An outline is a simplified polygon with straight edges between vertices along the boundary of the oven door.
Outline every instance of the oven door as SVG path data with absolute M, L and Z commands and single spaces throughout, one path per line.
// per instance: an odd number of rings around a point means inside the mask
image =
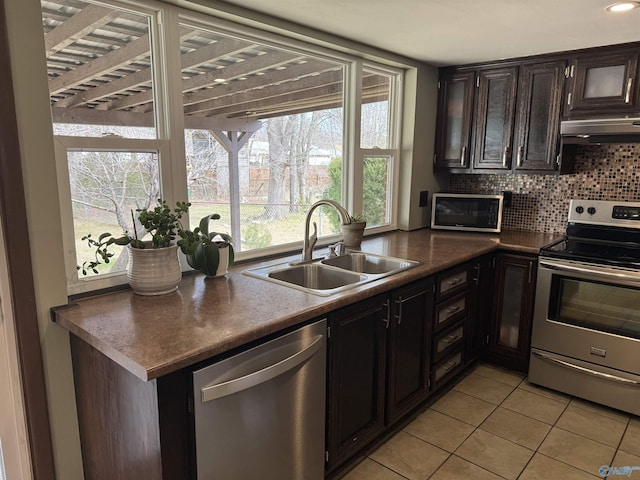
M 640 374 L 640 272 L 636 270 L 565 260 L 541 258 L 539 264 L 532 338 L 532 347 L 541 350 L 631 373 Z

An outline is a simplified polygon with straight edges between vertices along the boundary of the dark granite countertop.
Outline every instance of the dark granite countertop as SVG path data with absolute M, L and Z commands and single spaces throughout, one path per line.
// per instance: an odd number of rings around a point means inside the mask
M 257 265 L 281 263 L 297 257 L 287 257 L 260 263 L 236 265 L 223 278 L 207 278 L 200 274 L 184 276 L 176 292 L 156 297 L 143 297 L 126 290 L 80 299 L 72 304 L 54 309 L 56 322 L 141 379 L 147 381 L 175 371 L 265 336 L 328 313 L 333 310 L 437 272 L 498 249 L 537 254 L 541 247 L 561 238 L 559 234 L 546 234 L 523 231 L 506 231 L 498 235 L 479 233 L 447 232 L 424 229 L 411 232 L 398 231 L 363 240 L 362 251 L 419 261 L 421 266 L 327 297 L 322 297 L 241 274 L 243 270 Z

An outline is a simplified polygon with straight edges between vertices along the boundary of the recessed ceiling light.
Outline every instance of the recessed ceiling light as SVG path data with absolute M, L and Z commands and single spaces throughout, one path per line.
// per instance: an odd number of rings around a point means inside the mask
M 614 12 L 624 12 L 632 10 L 640 6 L 640 2 L 636 1 L 628 1 L 626 2 L 619 2 L 611 5 L 606 8 L 607 11 Z

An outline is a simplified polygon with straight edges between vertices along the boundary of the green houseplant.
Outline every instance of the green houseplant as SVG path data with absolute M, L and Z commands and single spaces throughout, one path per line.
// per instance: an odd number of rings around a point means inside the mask
M 220 214 L 212 214 L 202 218 L 199 223 L 199 227 L 196 227 L 193 231 L 189 230 L 179 230 L 180 239 L 177 244 L 185 255 L 188 263 L 191 267 L 203 273 L 208 276 L 221 276 L 227 273 L 228 266 L 233 265 L 234 259 L 234 252 L 231 236 L 223 232 L 209 231 L 210 220 L 220 220 Z
M 111 245 L 128 246 L 136 249 L 159 248 L 169 247 L 179 231 L 182 231 L 181 218 L 188 210 L 191 204 L 186 202 L 177 202 L 176 207 L 172 212 L 164 199 L 157 199 L 158 205 L 152 209 L 137 209 L 139 222 L 143 229 L 151 235 L 151 241 L 142 241 L 139 237 L 134 218 L 133 221 L 133 236 L 128 231 L 119 237 L 115 237 L 109 232 L 102 233 L 97 240 L 89 234 L 81 238 L 95 251 L 93 260 L 83 262 L 77 269 L 82 271 L 82 275 L 87 275 L 89 270 L 98 275 L 97 267 L 102 264 L 109 264 L 114 254 L 110 249 Z
M 110 263 L 115 254 L 111 250 L 112 245 L 127 246 L 129 261 L 127 267 L 127 275 L 131 286 L 135 293 L 142 295 L 157 295 L 175 291 L 182 277 L 182 273 L 177 254 L 178 247 L 184 253 L 190 266 L 209 276 L 225 275 L 228 265 L 233 264 L 234 254 L 230 236 L 225 233 L 209 231 L 209 221 L 219 219 L 219 214 L 211 214 L 201 219 L 199 227 L 192 231 L 184 228 L 181 223 L 182 216 L 187 213 L 191 204 L 187 202 L 176 202 L 176 208 L 172 210 L 163 199 L 158 199 L 158 204 L 154 208 L 138 209 L 138 221 L 143 232 L 151 234 L 151 241 L 142 241 L 133 217 L 133 235 L 126 231 L 121 237 L 116 237 L 106 231 L 94 239 L 90 234 L 82 238 L 94 251 L 93 259 L 85 262 L 76 268 L 85 275 L 90 271 L 98 273 L 97 266 Z
M 141 295 L 159 295 L 175 291 L 182 277 L 182 273 L 177 254 L 177 246 L 174 241 L 178 232 L 182 230 L 181 219 L 191 205 L 186 202 L 177 202 L 176 208 L 172 210 L 162 198 L 157 200 L 158 205 L 151 209 L 137 209 L 139 225 L 144 230 L 139 234 L 133 211 L 133 235 L 127 232 L 118 238 L 107 232 L 101 234 L 96 240 L 89 234 L 83 238 L 94 251 L 94 258 L 76 267 L 86 276 L 89 270 L 98 273 L 98 265 L 109 263 L 114 254 L 109 248 L 113 245 L 128 246 L 127 278 L 134 293 Z M 148 233 L 152 236 L 150 241 L 144 241 L 140 237 Z

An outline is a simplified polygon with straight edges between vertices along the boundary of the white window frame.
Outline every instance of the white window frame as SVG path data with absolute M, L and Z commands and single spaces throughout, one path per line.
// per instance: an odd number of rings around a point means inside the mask
M 149 140 L 106 137 L 102 138 L 55 136 L 55 145 L 68 293 L 71 295 L 126 284 L 126 272 L 100 275 L 95 277 L 78 278 L 67 155 L 69 151 L 90 150 L 157 152 L 160 164 L 160 181 L 162 197 L 170 204 L 187 199 L 187 177 L 184 138 L 184 124 L 181 81 L 179 24 L 185 24 L 195 28 L 202 28 L 284 49 L 291 49 L 344 65 L 342 194 L 344 207 L 352 213 L 362 212 L 364 157 L 374 155 L 388 156 L 392 158 L 390 187 L 387 200 L 390 207 L 390 223 L 367 229 L 367 235 L 397 229 L 397 220 L 402 88 L 404 77 L 403 70 L 340 52 L 338 47 L 334 50 L 220 18 L 216 16 L 193 11 L 152 0 L 127 1 L 123 0 L 84 0 L 88 2 L 151 16 L 150 29 L 153 78 L 155 122 L 157 139 Z M 362 74 L 364 69 L 376 71 L 395 79 L 391 86 L 389 102 L 389 144 L 397 148 L 377 149 L 360 149 Z M 302 239 L 295 242 L 270 248 L 238 253 L 237 260 L 243 260 L 301 249 Z M 335 241 L 336 237 L 322 237 L 321 242 Z
M 169 186 L 165 188 L 162 179 L 167 176 L 171 166 L 169 160 L 169 142 L 165 140 L 140 139 L 73 137 L 55 136 L 54 141 L 57 177 L 59 187 L 59 198 L 63 240 L 63 244 L 65 248 L 65 268 L 69 295 L 79 294 L 88 291 L 108 288 L 127 283 L 126 272 L 117 272 L 86 277 L 82 277 L 77 270 L 77 256 L 75 247 L 76 235 L 74 228 L 73 214 L 68 163 L 68 152 L 97 151 L 154 153 L 158 155 L 160 179 L 162 194 L 165 199 L 174 197 Z M 82 234 L 91 232 L 77 232 Z M 122 232 L 113 232 L 117 235 Z

